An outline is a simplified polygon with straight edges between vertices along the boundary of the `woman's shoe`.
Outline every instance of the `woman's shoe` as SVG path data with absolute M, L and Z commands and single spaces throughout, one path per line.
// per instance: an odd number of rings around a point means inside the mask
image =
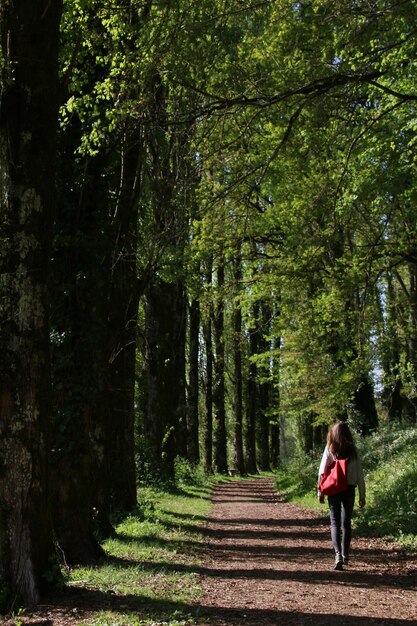
M 343 570 L 343 561 L 342 556 L 338 554 L 339 555 L 336 555 L 335 561 L 334 570 L 339 570 L 337 571 Z

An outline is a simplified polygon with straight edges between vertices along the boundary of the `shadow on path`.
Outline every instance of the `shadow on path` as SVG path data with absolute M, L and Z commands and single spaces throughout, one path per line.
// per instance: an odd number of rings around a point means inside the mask
M 126 614 L 133 613 L 139 616 L 145 614 L 159 623 L 175 613 L 179 619 L 191 616 L 197 619 L 200 626 L 296 626 L 305 626 L 309 625 L 320 626 L 332 626 L 336 624 L 340 626 L 415 626 L 417 621 L 386 616 L 384 617 L 361 616 L 345 613 L 342 617 L 336 613 L 325 613 L 319 609 L 314 613 L 292 610 L 276 610 L 253 608 L 238 609 L 219 607 L 209 607 L 198 603 L 193 605 L 184 603 L 163 603 L 144 597 L 132 595 L 113 596 L 96 590 L 67 590 L 58 597 L 54 596 L 53 603 L 44 602 L 39 607 L 39 617 L 35 624 L 42 626 L 47 626 L 52 623 L 47 619 L 48 611 L 55 610 L 58 604 L 63 615 L 73 615 L 76 611 L 81 621 L 94 611 L 111 611 L 115 613 Z
M 198 568 L 206 594 L 202 602 L 210 614 L 210 623 L 247 626 L 284 624 L 312 624 L 324 626 L 334 626 L 336 619 L 339 625 L 354 626 L 363 624 L 376 625 L 417 625 L 417 554 L 400 557 L 397 549 L 384 545 L 382 541 L 353 538 L 352 567 L 340 572 L 334 572 L 328 519 L 319 514 L 285 502 L 274 493 L 272 479 L 254 482 L 248 481 L 217 486 L 213 498 L 213 510 L 206 532 L 208 546 L 204 567 Z

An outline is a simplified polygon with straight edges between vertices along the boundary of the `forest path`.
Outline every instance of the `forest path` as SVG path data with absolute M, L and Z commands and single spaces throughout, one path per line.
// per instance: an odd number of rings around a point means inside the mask
M 208 624 L 218 626 L 292 625 L 337 626 L 404 626 L 417 625 L 417 556 L 404 554 L 376 539 L 352 538 L 351 566 L 343 571 L 333 571 L 333 558 L 328 521 L 317 513 L 283 501 L 274 491 L 272 478 L 260 479 L 218 484 L 213 495 L 213 509 L 207 527 L 207 554 L 201 573 L 201 582 L 205 595 L 198 601 L 204 615 L 209 615 Z

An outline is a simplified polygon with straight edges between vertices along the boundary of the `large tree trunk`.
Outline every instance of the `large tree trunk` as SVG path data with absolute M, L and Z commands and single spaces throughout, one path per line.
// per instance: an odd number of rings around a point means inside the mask
M 128 145 L 129 138 L 124 137 L 121 145 L 119 189 L 116 205 L 113 211 L 112 234 L 113 238 L 110 289 L 108 309 L 109 363 L 108 379 L 109 391 L 109 417 L 107 437 L 108 485 L 112 506 L 117 510 L 132 510 L 136 503 L 135 449 L 134 445 L 136 349 L 138 307 L 140 294 L 137 273 L 137 257 L 138 235 L 137 230 L 142 158 L 142 145 L 139 140 L 139 147 L 133 147 Z M 135 141 L 132 146 L 137 146 L 137 137 Z
M 70 156 L 73 152 L 72 141 L 77 142 L 77 132 L 69 128 L 61 154 L 61 190 L 59 222 L 56 235 L 54 285 L 55 296 L 52 323 L 55 406 L 53 466 L 54 522 L 57 542 L 68 564 L 89 562 L 103 553 L 94 535 L 93 508 L 97 509 L 101 526 L 109 526 L 108 517 L 110 505 L 109 498 L 103 495 L 101 484 L 108 483 L 105 460 L 108 409 L 107 386 L 106 303 L 108 272 L 102 262 L 108 239 L 101 240 L 96 234 L 102 232 L 105 221 L 108 195 L 102 179 L 103 161 L 100 157 L 89 158 L 80 172 L 76 170 Z
M 199 346 L 200 318 L 200 306 L 198 300 L 193 299 L 189 306 L 189 374 L 187 407 L 188 437 L 188 457 L 192 464 L 198 464 L 200 460 L 199 445 Z
M 48 454 L 50 443 L 49 430 L 51 414 L 48 283 L 54 198 L 54 178 L 57 111 L 57 70 L 58 40 L 61 5 L 60 1 L 32 0 L 11 1 L 1 3 L 0 18 L 2 54 L 5 64 L 1 81 L 0 104 L 0 422 L 0 503 L 0 588 L 9 590 L 14 600 L 28 605 L 38 602 L 41 593 L 48 585 L 47 573 L 55 563 L 48 484 Z
M 110 350 L 108 380 L 109 384 L 109 402 L 108 407 L 109 415 L 105 454 L 108 466 L 107 474 L 111 505 L 113 509 L 128 511 L 133 509 L 136 503 L 136 481 L 134 435 L 135 409 L 136 333 L 136 326 L 139 297 L 136 276 L 129 276 L 129 268 L 120 267 L 114 270 L 110 302 L 109 330 L 113 332 L 110 337 Z M 120 259 L 117 263 L 123 263 Z
M 217 286 L 218 290 L 213 322 L 215 350 L 214 370 L 215 374 L 213 392 L 214 418 L 215 427 L 214 438 L 214 453 L 216 470 L 221 473 L 227 473 L 228 469 L 227 452 L 227 439 L 226 422 L 225 399 L 225 361 L 224 330 L 224 303 L 222 291 L 224 284 L 224 266 L 221 264 L 217 271 Z
M 183 137 L 167 124 L 167 101 L 169 96 L 165 82 L 159 72 L 149 75 L 148 91 L 150 112 L 157 123 L 146 128 L 146 146 L 148 153 L 146 176 L 150 188 L 153 223 L 152 235 L 156 242 L 159 274 L 155 276 L 146 290 L 145 315 L 144 377 L 145 383 L 144 406 L 144 432 L 153 461 L 168 478 L 174 478 L 174 460 L 176 456 L 187 457 L 185 348 L 186 340 L 186 300 L 183 276 L 183 254 L 187 231 L 186 208 L 177 196 L 183 180 L 182 173 L 184 154 Z
M 170 478 L 174 477 L 174 462 L 176 455 L 186 457 L 185 404 L 185 311 L 185 298 L 183 285 L 179 282 L 173 284 L 155 280 L 148 288 L 146 294 L 146 305 L 144 370 L 145 390 L 144 415 L 144 432 L 150 459 L 161 473 Z

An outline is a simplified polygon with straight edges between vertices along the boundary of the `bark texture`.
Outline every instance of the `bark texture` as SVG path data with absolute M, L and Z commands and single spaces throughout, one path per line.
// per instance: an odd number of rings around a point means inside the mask
M 199 353 L 200 309 L 199 300 L 193 299 L 189 306 L 189 377 L 188 388 L 187 411 L 188 437 L 188 458 L 193 464 L 198 464 L 200 460 L 199 445 Z
M 259 409 L 257 375 L 258 375 L 256 363 L 250 360 L 248 370 L 247 386 L 246 391 L 247 395 L 246 412 L 246 431 L 245 435 L 246 449 L 246 471 L 251 474 L 257 472 L 256 445 L 256 431 L 258 411 Z M 258 328 L 256 327 L 250 330 L 249 341 L 249 357 L 258 355 L 259 346 L 259 335 Z M 259 318 L 259 304 L 253 305 L 253 317 L 256 323 Z
M 228 471 L 227 448 L 226 416 L 225 403 L 225 357 L 224 332 L 224 306 L 222 290 L 224 285 L 224 266 L 220 265 L 217 271 L 217 284 L 219 292 L 214 312 L 213 325 L 215 349 L 213 398 L 215 431 L 214 432 L 214 449 L 215 465 L 218 472 L 225 473 Z
M 0 14 L 2 55 L 4 60 L 0 106 L 0 393 L 0 586 L 10 591 L 14 600 L 18 597 L 27 604 L 36 603 L 47 584 L 47 574 L 54 562 L 54 552 L 49 504 L 47 455 L 51 412 L 48 285 L 52 216 L 54 204 L 54 174 L 58 84 L 57 65 L 59 24 L 62 7 L 59 0 L 22 0 L 18 2 L 1 3 Z
M 93 507 L 98 510 L 101 524 L 109 509 L 109 502 L 101 488 L 102 481 L 108 486 L 108 476 L 103 476 L 105 471 L 106 427 L 108 416 L 108 403 L 106 370 L 107 346 L 106 319 L 107 315 L 106 302 L 107 266 L 102 261 L 109 236 L 97 236 L 104 227 L 108 193 L 102 182 L 103 160 L 99 155 L 81 162 L 78 169 L 73 162 L 72 154 L 79 141 L 77 129 L 69 128 L 61 143 L 60 178 L 59 227 L 55 235 L 54 292 L 55 298 L 52 321 L 54 392 L 54 431 L 53 464 L 54 522 L 57 541 L 67 564 L 90 562 L 103 553 L 94 535 Z
M 175 456 L 186 456 L 185 415 L 185 302 L 183 285 L 179 282 L 172 284 L 161 281 L 155 281 L 146 292 L 145 367 L 144 377 L 145 385 L 144 430 L 151 456 L 149 460 L 165 474 L 173 477 Z
M 242 313 L 239 303 L 235 301 L 233 312 L 233 352 L 234 374 L 234 462 L 235 468 L 240 475 L 244 475 L 245 471 L 243 444 L 243 387 L 242 364 L 242 344 L 243 340 L 242 329 Z M 234 272 L 235 288 L 238 289 L 242 278 L 241 260 L 240 256 L 235 261 Z
M 203 332 L 206 356 L 205 396 L 205 419 L 204 442 L 204 460 L 205 470 L 208 474 L 213 472 L 213 352 L 212 329 L 212 305 L 210 301 L 208 308 L 207 316 L 203 324 Z M 210 267 L 206 274 L 206 282 L 208 286 L 211 286 L 212 277 L 211 266 L 210 262 Z
M 137 257 L 138 235 L 137 230 L 142 160 L 142 143 L 140 135 L 134 139 L 123 138 L 120 161 L 119 193 L 113 215 L 112 232 L 113 242 L 112 246 L 111 279 L 108 310 L 109 352 L 109 370 L 108 374 L 109 388 L 109 422 L 107 435 L 108 471 L 111 505 L 118 510 L 132 510 L 136 503 L 136 483 L 134 437 L 135 408 L 134 404 L 135 386 L 137 321 L 140 290 L 137 275 Z

